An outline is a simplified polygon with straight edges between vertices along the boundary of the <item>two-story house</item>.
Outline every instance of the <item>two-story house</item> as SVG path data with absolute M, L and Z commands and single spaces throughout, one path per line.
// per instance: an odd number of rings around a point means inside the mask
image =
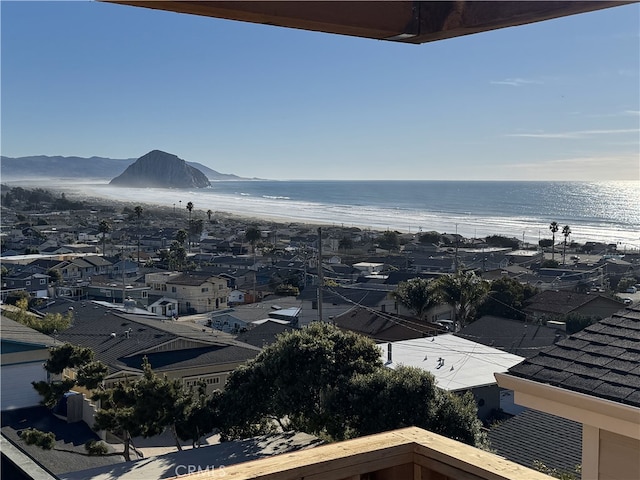
M 145 283 L 150 289 L 149 296 L 156 296 L 174 298 L 178 301 L 178 313 L 182 315 L 202 313 L 227 308 L 230 291 L 226 279 L 208 274 L 203 275 L 195 273 L 167 272 L 156 272 L 145 275 Z

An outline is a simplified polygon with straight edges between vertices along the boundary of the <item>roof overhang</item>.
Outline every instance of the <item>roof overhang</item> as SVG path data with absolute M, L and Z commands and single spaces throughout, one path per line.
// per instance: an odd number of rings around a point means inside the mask
M 526 24 L 628 4 L 636 1 L 407 1 L 208 1 L 186 0 L 171 1 L 128 0 L 99 0 L 107 2 L 217 18 L 367 38 L 417 44 Z
M 524 406 L 605 430 L 612 431 L 631 438 L 640 439 L 640 409 L 636 407 L 546 384 L 519 377 L 506 373 L 495 373 L 495 377 L 500 387 L 514 391 L 515 401 L 518 405 Z

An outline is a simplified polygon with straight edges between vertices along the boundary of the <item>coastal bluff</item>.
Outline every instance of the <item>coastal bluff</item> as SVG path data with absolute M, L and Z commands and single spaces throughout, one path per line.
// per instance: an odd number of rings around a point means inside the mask
M 197 169 L 175 155 L 157 150 L 153 150 L 138 159 L 121 174 L 110 181 L 110 185 L 129 187 L 183 188 L 204 188 L 210 186 L 210 182 L 204 173 Z

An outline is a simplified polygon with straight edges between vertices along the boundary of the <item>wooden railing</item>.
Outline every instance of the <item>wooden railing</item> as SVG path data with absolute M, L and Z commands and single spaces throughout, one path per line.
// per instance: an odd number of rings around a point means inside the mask
M 428 480 L 550 480 L 549 476 L 517 464 L 496 455 L 415 427 L 402 429 L 261 459 L 226 467 L 218 466 L 207 471 L 193 472 L 188 479 L 207 480 L 223 477 L 228 480 Z

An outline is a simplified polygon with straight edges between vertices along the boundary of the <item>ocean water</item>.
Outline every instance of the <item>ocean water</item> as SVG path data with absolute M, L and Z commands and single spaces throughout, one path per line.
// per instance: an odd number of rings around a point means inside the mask
M 193 203 L 196 210 L 210 210 L 273 220 L 351 226 L 376 230 L 397 230 L 402 232 L 437 231 L 443 233 L 459 233 L 467 237 L 482 237 L 494 234 L 513 236 L 535 244 L 541 238 L 551 238 L 549 224 L 555 220 L 560 226 L 569 225 L 572 232 L 570 239 L 579 242 L 591 240 L 619 244 L 632 249 L 640 249 L 640 181 L 592 182 L 427 181 L 226 181 L 213 183 L 211 188 L 188 190 L 114 188 L 108 185 L 81 185 L 84 193 L 118 200 L 167 205 Z M 563 238 L 558 231 L 556 239 Z

